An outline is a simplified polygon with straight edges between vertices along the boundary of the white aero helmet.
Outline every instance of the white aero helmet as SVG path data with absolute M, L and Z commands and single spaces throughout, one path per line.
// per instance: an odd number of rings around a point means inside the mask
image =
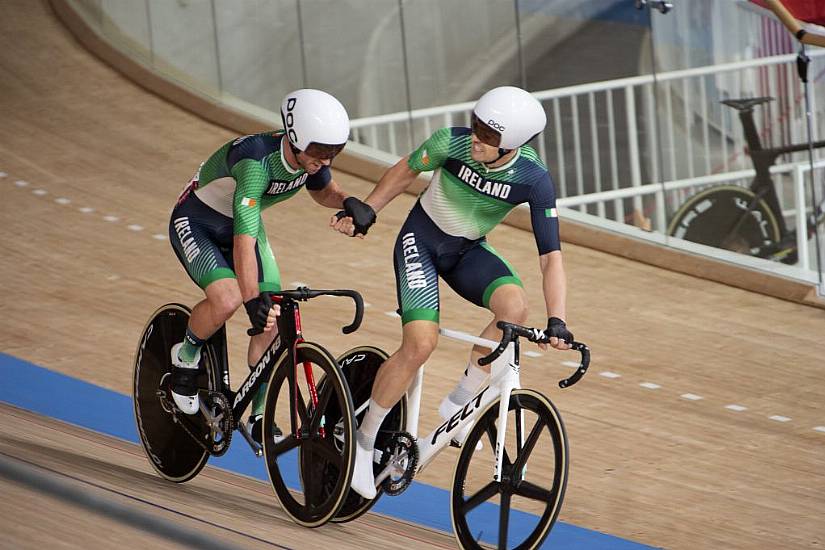
M 282 103 L 281 112 L 284 127 L 290 144 L 296 149 L 317 158 L 330 159 L 343 149 L 349 137 L 350 127 L 348 115 L 342 104 L 333 96 L 323 91 L 314 89 L 300 89 L 286 95 Z
M 544 129 L 546 124 L 546 116 L 544 110 L 539 101 L 526 91 L 517 87 L 509 86 L 501 86 L 493 89 L 485 93 L 478 101 L 473 110 L 474 117 L 480 122 L 488 127 L 500 136 L 499 148 L 506 150 L 516 149 L 529 141 Z M 476 126 L 472 129 L 478 134 Z M 478 136 L 483 142 L 482 136 Z

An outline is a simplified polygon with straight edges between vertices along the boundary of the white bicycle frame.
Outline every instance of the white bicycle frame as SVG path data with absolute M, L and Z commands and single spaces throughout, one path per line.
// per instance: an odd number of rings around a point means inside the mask
M 497 438 L 495 449 L 495 460 L 494 481 L 501 481 L 502 463 L 507 425 L 507 417 L 511 392 L 520 388 L 519 366 L 515 351 L 517 340 L 509 343 L 502 354 L 492 362 L 489 384 L 478 393 L 459 411 L 425 437 L 418 439 L 419 459 L 416 474 L 423 470 L 465 427 L 474 423 L 480 412 L 484 410 L 499 397 L 504 405 L 499 408 Z M 424 367 L 422 365 L 407 393 L 407 410 L 406 431 L 417 438 Z M 448 329 L 440 328 L 439 333 L 446 337 L 495 350 L 500 343 Z M 524 440 L 524 433 L 518 433 L 519 445 Z M 522 430 L 524 422 L 518 422 Z

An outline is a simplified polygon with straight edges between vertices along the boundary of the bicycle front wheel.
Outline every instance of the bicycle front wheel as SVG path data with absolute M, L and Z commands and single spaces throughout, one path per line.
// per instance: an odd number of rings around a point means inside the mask
M 451 497 L 451 519 L 460 547 L 467 549 L 481 549 L 480 540 L 497 543 L 497 548 L 533 549 L 539 547 L 555 524 L 563 501 L 568 475 L 568 450 L 566 434 L 560 415 L 548 398 L 536 391 L 522 389 L 513 391 L 509 401 L 501 480 L 496 482 L 489 473 L 495 471 L 495 455 L 500 399 L 492 403 L 480 416 L 463 445 L 454 473 Z M 483 451 L 475 451 L 476 443 L 483 439 L 487 441 Z
M 263 442 L 265 461 L 272 486 L 284 510 L 296 523 L 308 527 L 318 527 L 333 518 L 343 504 L 348 492 L 352 475 L 355 450 L 355 429 L 352 400 L 348 386 L 334 358 L 321 346 L 307 341 L 296 345 L 295 369 L 290 368 L 290 362 L 283 359 L 275 369 L 268 386 L 263 427 L 263 434 L 273 434 L 275 424 L 281 427 L 285 437 L 281 441 L 266 435 Z M 291 404 L 294 400 L 296 424 L 292 424 Z M 312 392 L 317 392 L 317 404 L 313 404 Z

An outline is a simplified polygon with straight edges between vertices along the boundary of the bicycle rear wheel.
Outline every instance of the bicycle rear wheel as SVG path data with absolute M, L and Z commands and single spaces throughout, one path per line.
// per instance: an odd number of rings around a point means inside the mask
M 172 412 L 174 406 L 169 387 L 172 366 L 170 352 L 172 346 L 183 340 L 190 313 L 189 307 L 179 304 L 167 304 L 158 309 L 152 316 L 144 329 L 135 355 L 133 389 L 134 410 L 139 436 L 145 452 L 155 470 L 163 477 L 174 482 L 185 482 L 197 475 L 207 462 L 210 454 L 204 445 L 195 440 L 190 433 L 207 441 L 210 431 L 200 414 L 190 416 L 177 412 L 177 422 Z M 202 390 L 215 388 L 212 366 L 215 362 L 209 346 L 203 351 L 198 376 L 198 385 Z
M 566 434 L 560 415 L 548 398 L 533 390 L 520 389 L 512 392 L 509 402 L 501 481 L 495 482 L 490 474 L 494 469 L 500 399 L 494 402 L 482 413 L 465 441 L 454 473 L 451 497 L 451 519 L 460 547 L 470 549 L 482 548 L 478 540 L 496 541 L 498 548 L 533 549 L 539 547 L 555 524 L 563 501 L 568 475 L 568 450 Z M 475 452 L 476 443 L 482 438 L 487 440 L 486 452 Z M 494 500 L 498 500 L 498 508 L 491 505 Z
M 707 189 L 689 198 L 674 215 L 668 227 L 668 235 L 690 241 L 750 255 L 759 255 L 760 250 L 778 243 L 781 237 L 779 224 L 773 212 L 764 199 L 757 199 L 754 193 L 748 189 L 730 185 Z M 753 209 L 747 209 L 755 200 Z
M 284 438 L 277 442 L 273 437 L 265 436 L 263 442 L 265 461 L 272 486 L 284 510 L 296 523 L 308 527 L 317 527 L 332 519 L 341 507 L 348 493 L 352 474 L 355 449 L 355 429 L 352 400 L 347 383 L 333 357 L 321 346 L 307 341 L 296 345 L 296 363 L 294 372 L 285 361 L 286 353 L 276 366 L 268 386 L 263 427 L 263 434 L 272 434 L 275 423 L 284 428 Z M 290 391 L 295 391 L 297 425 L 291 425 Z M 317 407 L 313 406 L 310 387 L 317 389 Z M 307 374 L 305 366 L 309 367 L 312 379 Z
M 379 368 L 388 357 L 387 353 L 380 349 L 370 346 L 360 346 L 352 349 L 341 355 L 338 360 L 350 389 L 354 402 L 356 426 L 360 426 L 366 413 L 376 375 Z M 377 501 L 383 493 L 383 489 L 379 486 L 377 496 L 373 499 L 366 499 L 354 491 L 350 490 L 344 503 L 332 521 L 338 523 L 349 522 L 365 514 Z M 406 395 L 390 412 L 383 421 L 376 438 L 376 449 L 381 449 L 388 444 L 393 433 L 404 430 L 407 416 L 407 408 Z M 331 484 L 334 482 L 334 469 L 328 469 L 325 483 Z M 375 464 L 373 473 L 378 474 L 384 465 Z M 331 418 L 340 418 L 340 412 L 337 416 L 331 412 Z

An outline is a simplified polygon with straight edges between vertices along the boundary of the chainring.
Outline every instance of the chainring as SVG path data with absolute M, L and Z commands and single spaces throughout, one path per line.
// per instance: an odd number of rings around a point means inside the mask
M 411 483 L 416 471 L 419 455 L 416 440 L 412 435 L 406 432 L 397 432 L 389 439 L 380 463 L 395 467 L 388 478 L 383 481 L 381 487 L 387 495 L 396 496 L 404 492 Z

